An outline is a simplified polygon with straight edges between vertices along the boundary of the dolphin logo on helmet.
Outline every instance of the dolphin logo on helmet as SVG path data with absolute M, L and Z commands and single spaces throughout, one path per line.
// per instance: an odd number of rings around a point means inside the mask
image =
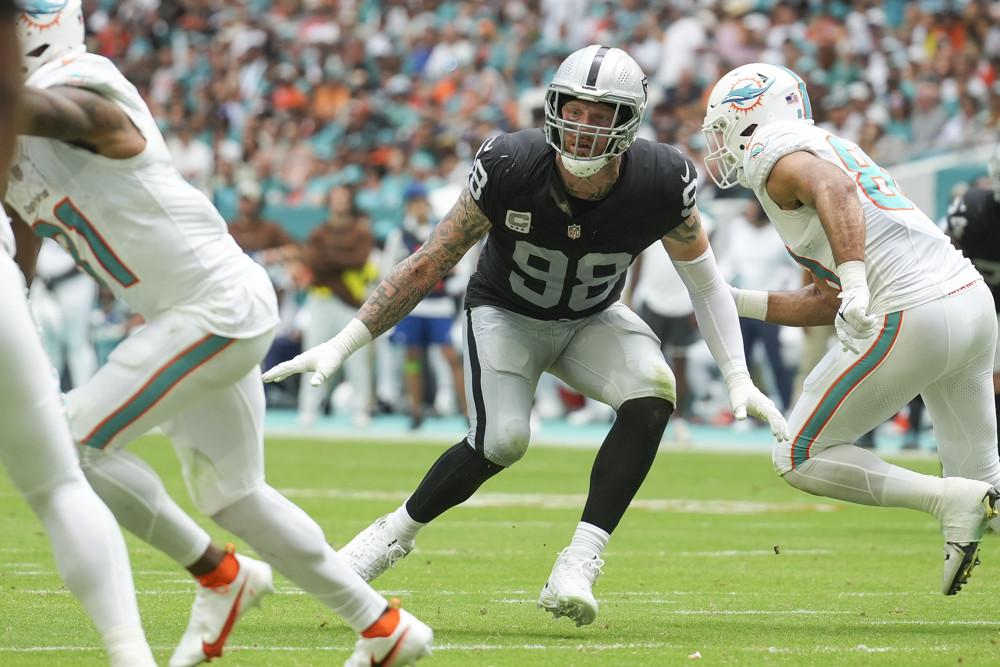
M 70 55 L 85 52 L 85 30 L 81 0 L 26 0 L 20 4 L 22 11 L 16 20 L 16 29 L 24 58 L 25 76 L 30 76 L 44 64 Z
M 730 104 L 735 106 L 741 110 L 748 110 L 760 103 L 761 97 L 774 84 L 774 79 L 771 79 L 762 87 L 755 81 L 730 91 L 728 95 L 719 104 Z
M 736 68 L 721 78 L 710 94 L 702 131 L 708 143 L 708 153 L 704 159 L 707 171 L 718 187 L 725 189 L 732 187 L 738 183 L 747 186 L 743 166 L 744 157 L 759 155 L 764 146 L 758 145 L 753 153 L 748 153 L 752 138 L 759 126 L 776 121 L 791 120 L 813 123 L 810 104 L 804 81 L 791 70 L 781 66 L 763 63 L 755 63 Z

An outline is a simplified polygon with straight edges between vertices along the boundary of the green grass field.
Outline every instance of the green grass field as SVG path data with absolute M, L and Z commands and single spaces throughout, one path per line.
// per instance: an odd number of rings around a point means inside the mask
M 905 510 L 851 506 L 797 492 L 774 475 L 768 455 L 664 450 L 605 553 L 605 572 L 594 589 L 601 607 L 597 623 L 582 628 L 539 612 L 535 602 L 556 554 L 568 541 L 579 517 L 595 450 L 533 446 L 518 465 L 488 482 L 470 502 L 443 515 L 419 536 L 416 552 L 374 583 L 386 597 L 395 596 L 436 631 L 435 654 L 420 665 L 591 666 L 690 664 L 697 651 L 703 664 L 871 665 L 996 665 L 1000 658 L 1000 539 L 990 533 L 984 541 L 982 564 L 964 591 L 952 598 L 940 595 L 941 532 L 933 517 Z M 317 519 L 333 545 L 343 544 L 380 515 L 397 507 L 445 445 L 330 442 L 271 437 L 268 442 L 268 480 Z M 100 639 L 76 601 L 60 584 L 42 527 L 3 476 L 0 489 L 0 666 L 105 665 Z M 278 592 L 236 626 L 220 666 L 341 665 L 356 638 L 337 616 L 276 574 Z M 195 584 L 174 563 L 128 535 L 143 621 L 159 664 L 165 665 L 186 624 Z M 174 496 L 190 509 L 172 450 L 164 438 L 151 434 L 132 447 L 160 470 Z M 938 469 L 933 459 L 907 459 L 904 465 L 932 474 Z M 218 541 L 242 542 L 198 517 Z

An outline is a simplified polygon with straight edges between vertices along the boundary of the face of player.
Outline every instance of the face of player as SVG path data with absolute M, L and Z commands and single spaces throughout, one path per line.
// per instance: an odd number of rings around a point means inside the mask
M 613 127 L 615 116 L 615 106 L 600 102 L 573 99 L 564 105 L 561 112 L 562 118 L 574 124 L 567 127 L 563 136 L 563 149 L 575 157 L 584 158 L 603 154 L 608 145 L 609 138 L 600 134 L 600 130 Z

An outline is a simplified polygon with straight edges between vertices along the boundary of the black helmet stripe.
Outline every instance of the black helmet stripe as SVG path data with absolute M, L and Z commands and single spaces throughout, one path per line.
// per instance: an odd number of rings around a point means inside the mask
M 611 47 L 601 46 L 595 55 L 590 67 L 586 83 L 587 86 L 592 87 L 596 87 L 596 82 L 605 54 L 609 51 Z

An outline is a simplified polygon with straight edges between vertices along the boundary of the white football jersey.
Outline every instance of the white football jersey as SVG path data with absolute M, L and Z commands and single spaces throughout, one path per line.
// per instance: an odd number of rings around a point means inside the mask
M 147 319 L 169 309 L 183 311 L 202 323 L 207 331 L 224 337 L 246 338 L 262 334 L 278 324 L 276 296 L 266 272 L 240 249 L 217 210 L 202 192 L 185 181 L 176 169 L 154 119 L 138 92 L 108 59 L 90 53 L 45 64 L 28 79 L 27 85 L 42 88 L 67 85 L 85 87 L 109 97 L 125 111 L 148 142 L 142 153 L 129 159 L 110 159 L 65 142 L 40 137 L 20 136 L 10 174 L 7 202 L 39 235 L 53 237 L 73 255 L 79 265 Z
M 760 127 L 752 137 L 744 158 L 745 175 L 786 247 L 797 262 L 834 286 L 840 287 L 831 247 L 815 210 L 805 206 L 793 211 L 780 209 L 768 195 L 765 186 L 768 175 L 778 159 L 792 152 L 807 151 L 838 166 L 857 183 L 856 191 L 864 211 L 866 222 L 866 264 L 867 282 L 871 293 L 870 314 L 879 315 L 900 311 L 938 298 L 982 278 L 971 263 L 956 249 L 942 231 L 902 193 L 890 174 L 873 162 L 856 144 L 809 124 L 793 121 L 779 121 Z

